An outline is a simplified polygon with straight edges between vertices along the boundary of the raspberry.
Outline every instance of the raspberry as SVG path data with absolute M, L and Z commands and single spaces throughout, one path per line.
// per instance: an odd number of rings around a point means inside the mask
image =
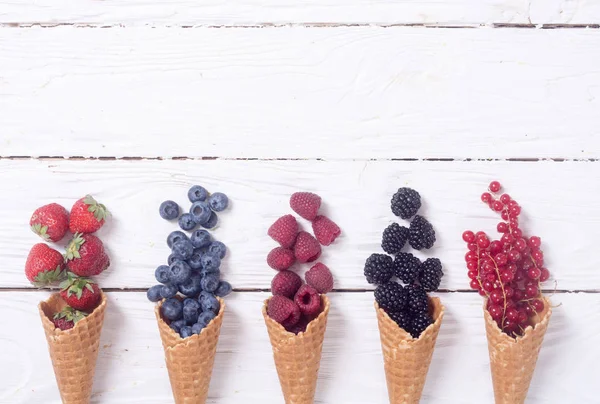
M 430 325 L 434 323 L 430 315 L 426 313 L 419 313 L 413 317 L 411 323 L 410 328 L 411 328 L 410 332 L 413 338 L 419 338 L 420 334 Z
M 305 277 L 307 284 L 311 286 L 316 289 L 320 293 L 326 293 L 330 292 L 333 288 L 333 278 L 331 273 L 327 266 L 321 263 L 316 263 L 310 270 L 306 272 Z
M 321 204 L 321 198 L 317 195 L 313 193 L 305 192 L 296 192 L 291 196 L 290 201 L 290 206 L 297 214 L 306 219 L 311 221 L 315 219 Z
M 402 253 L 397 254 L 394 261 L 394 275 L 401 280 L 404 284 L 409 285 L 413 283 L 417 277 L 418 272 L 421 264 L 420 260 L 411 253 Z
M 398 283 L 394 282 L 379 285 L 374 292 L 375 299 L 379 306 L 385 310 L 396 311 L 400 311 L 405 308 L 407 300 L 407 294 L 403 287 Z
M 417 250 L 427 249 L 431 248 L 436 240 L 435 232 L 432 226 L 424 217 L 417 215 L 412 221 L 410 225 L 409 231 L 409 235 L 408 239 L 411 246 L 412 247 Z
M 295 261 L 295 257 L 293 251 L 286 249 L 282 247 L 276 247 L 268 254 L 267 258 L 267 262 L 270 267 L 277 270 L 285 270 L 291 267 Z
M 300 320 L 294 325 L 286 328 L 287 331 L 296 334 L 298 334 L 302 332 L 305 332 L 307 327 L 311 320 L 305 316 L 301 316 Z
M 282 247 L 287 248 L 291 248 L 294 244 L 296 240 L 298 229 L 298 224 L 295 217 L 292 215 L 286 215 L 279 218 L 272 224 L 268 230 L 268 234 L 271 238 L 279 243 Z
M 367 280 L 371 284 L 383 284 L 389 282 L 393 274 L 393 261 L 390 256 L 383 254 L 373 254 L 367 258 L 364 269 L 364 274 Z
M 271 285 L 271 291 L 273 295 L 278 295 L 286 297 L 292 299 L 298 290 L 303 284 L 302 280 L 299 275 L 293 272 L 286 270 L 278 272 L 272 280 Z
M 313 232 L 317 240 L 323 245 L 327 246 L 333 243 L 337 237 L 341 234 L 341 230 L 335 223 L 325 216 L 319 215 L 314 220 L 312 223 Z
M 286 297 L 275 295 L 268 302 L 267 309 L 267 313 L 272 319 L 286 327 L 291 327 L 299 322 L 301 314 L 298 305 Z
M 294 253 L 297 260 L 301 263 L 312 262 L 319 258 L 321 254 L 321 248 L 319 242 L 310 234 L 301 230 L 298 234 L 294 248 Z
M 428 292 L 434 291 L 438 289 L 443 275 L 442 265 L 439 259 L 435 258 L 429 258 L 423 262 L 419 270 L 419 274 L 418 276 L 419 282 L 424 289 Z
M 407 308 L 410 313 L 414 315 L 422 313 L 426 313 L 428 310 L 428 298 L 426 293 L 423 287 L 419 285 L 410 285 L 405 288 L 407 292 L 408 299 L 407 304 Z
M 317 316 L 321 310 L 321 301 L 319 293 L 312 287 L 308 285 L 302 285 L 295 295 L 294 300 L 295 304 L 299 307 L 300 311 L 304 316 L 311 317 Z
M 410 333 L 410 329 L 412 318 L 408 312 L 404 311 L 386 311 L 386 312 L 391 319 L 401 328 Z
M 393 223 L 384 230 L 382 238 L 382 247 L 385 252 L 389 254 L 395 254 L 399 253 L 404 246 L 408 238 L 408 229 L 396 223 Z
M 419 193 L 411 188 L 404 187 L 399 189 L 393 196 L 391 202 L 391 208 L 393 213 L 403 219 L 408 219 L 414 216 L 418 211 L 421 206 L 421 202 Z

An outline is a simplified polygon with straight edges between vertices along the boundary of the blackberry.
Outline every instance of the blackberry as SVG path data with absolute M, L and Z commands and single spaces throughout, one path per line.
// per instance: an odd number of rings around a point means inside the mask
M 403 219 L 408 219 L 414 216 L 418 211 L 421 206 L 421 201 L 419 193 L 411 188 L 404 187 L 399 189 L 393 196 L 391 202 L 391 209 L 393 213 Z
M 414 316 L 411 321 L 410 328 L 410 332 L 413 338 L 419 338 L 420 334 L 430 325 L 434 323 L 431 317 L 428 313 L 421 313 Z
M 386 312 L 391 319 L 401 328 L 410 333 L 412 319 L 411 315 L 406 311 L 386 311 Z
M 436 241 L 435 232 L 432 226 L 424 217 L 417 215 L 412 221 L 410 225 L 409 232 L 408 240 L 411 247 L 417 250 L 428 249 L 432 247 Z
M 428 292 L 434 291 L 438 289 L 441 281 L 441 277 L 443 276 L 442 265 L 439 259 L 435 258 L 429 258 L 421 264 L 419 271 L 418 279 L 421 286 Z
M 410 313 L 414 315 L 428 312 L 428 298 L 426 292 L 422 286 L 418 285 L 412 285 L 404 287 L 407 292 L 408 299 L 407 304 L 407 308 Z
M 411 253 L 402 253 L 397 254 L 394 261 L 394 275 L 402 281 L 406 285 L 413 284 L 417 276 L 419 269 L 421 265 L 421 261 Z
M 399 253 L 404 246 L 408 238 L 408 228 L 401 226 L 397 223 L 393 223 L 384 230 L 382 238 L 382 247 L 385 252 L 389 254 L 395 254 Z
M 393 261 L 390 256 L 383 254 L 372 254 L 366 261 L 364 269 L 364 274 L 367 280 L 371 284 L 383 284 L 389 282 L 389 281 L 393 275 Z
M 404 289 L 399 283 L 393 282 L 379 285 L 374 292 L 375 299 L 380 307 L 387 311 L 400 311 L 404 309 L 406 305 L 407 297 L 406 291 Z

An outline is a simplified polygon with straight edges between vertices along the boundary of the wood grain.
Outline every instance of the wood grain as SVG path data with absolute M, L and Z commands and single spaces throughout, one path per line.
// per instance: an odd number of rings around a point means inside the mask
M 104 156 L 268 158 L 384 159 L 403 158 L 566 158 L 583 159 L 600 158 L 600 72 L 597 68 L 600 30 L 450 29 L 359 27 L 317 28 L 291 27 L 263 29 L 179 29 L 142 27 L 122 29 L 41 28 L 0 30 L 0 101 L 0 156 Z
M 337 288 L 369 288 L 362 273 L 365 260 L 372 252 L 381 252 L 380 243 L 382 230 L 394 220 L 407 224 L 391 214 L 389 200 L 398 187 L 409 186 L 418 190 L 424 199 L 421 213 L 435 225 L 437 241 L 433 249 L 417 255 L 422 258 L 436 256 L 442 260 L 446 272 L 441 287 L 451 289 L 468 289 L 464 259 L 466 248 L 460 236 L 465 229 L 483 230 L 494 234 L 498 217 L 479 201 L 479 197 L 493 178 L 505 183 L 506 189 L 523 207 L 521 226 L 529 233 L 541 236 L 547 264 L 553 275 L 558 289 L 600 290 L 600 257 L 594 253 L 599 218 L 595 195 L 600 195 L 600 162 L 511 162 L 337 161 L 238 161 L 234 160 L 142 161 L 21 161 L 1 160 L 0 165 L 0 183 L 4 185 L 0 198 L 0 254 L 3 258 L 3 269 L 0 273 L 0 287 L 29 287 L 23 272 L 24 261 L 32 245 L 40 240 L 28 227 L 29 216 L 38 206 L 55 201 L 69 208 L 76 199 L 90 192 L 110 208 L 113 214 L 112 221 L 99 232 L 111 255 L 112 267 L 99 278 L 104 287 L 147 287 L 154 284 L 154 269 L 165 262 L 169 252 L 165 242 L 167 235 L 178 227 L 158 216 L 158 207 L 163 200 L 172 199 L 188 209 L 187 190 L 192 184 L 201 184 L 211 191 L 224 191 L 232 200 L 231 208 L 220 215 L 220 225 L 213 234 L 230 248 L 223 266 L 223 274 L 236 288 L 268 288 L 274 271 L 266 265 L 266 254 L 277 245 L 266 234 L 267 228 L 278 217 L 292 212 L 288 204 L 290 194 L 299 190 L 313 191 L 321 195 L 324 201 L 323 212 L 339 224 L 344 233 L 333 246 L 324 249 L 322 259 L 334 272 Z M 301 225 L 310 231 L 310 223 L 301 220 Z M 554 288 L 554 282 L 548 282 L 547 287 Z

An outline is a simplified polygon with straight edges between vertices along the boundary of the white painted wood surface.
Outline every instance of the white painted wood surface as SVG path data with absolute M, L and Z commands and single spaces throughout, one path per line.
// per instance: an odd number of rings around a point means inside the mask
M 449 29 L 360 27 L 233 29 L 133 28 L 95 29 L 68 27 L 46 28 L 5 28 L 0 31 L 0 126 L 3 132 L 1 147 L 3 156 L 160 156 L 359 159 L 382 158 L 519 158 L 524 157 L 599 158 L 600 114 L 600 73 L 598 66 L 600 30 L 466 29 Z

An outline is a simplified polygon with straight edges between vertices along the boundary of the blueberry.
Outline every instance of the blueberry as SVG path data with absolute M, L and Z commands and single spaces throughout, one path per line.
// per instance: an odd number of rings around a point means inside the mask
M 172 284 L 165 284 L 167 285 L 162 285 L 161 291 L 160 291 L 162 299 L 163 298 L 170 298 L 175 297 L 178 291 L 178 287 L 176 285 Z
M 165 265 L 160 265 L 155 271 L 155 276 L 156 280 L 160 283 L 165 284 L 169 282 L 169 266 Z
M 200 334 L 201 332 L 204 327 L 204 325 L 199 323 L 197 323 L 192 326 L 192 330 L 193 334 Z
M 213 241 L 210 245 L 208 249 L 208 252 L 212 253 L 217 256 L 221 258 L 221 259 L 225 257 L 226 253 L 226 247 L 222 242 L 218 241 Z
M 203 187 L 198 185 L 194 185 L 189 189 L 188 193 L 188 197 L 190 201 L 192 203 L 200 201 L 205 201 L 208 196 L 208 191 L 204 188 Z
M 194 219 L 192 215 L 188 213 L 184 213 L 186 214 L 181 215 L 178 222 L 181 229 L 188 231 L 189 231 L 193 230 L 196 226 L 197 224 Z
M 170 327 L 176 332 L 179 333 L 181 328 L 181 327 L 185 326 L 185 324 L 184 320 L 180 319 L 180 320 L 173 321 L 170 323 Z
M 198 318 L 199 312 L 197 308 L 190 305 L 183 307 L 183 318 L 185 322 L 187 325 L 191 325 L 197 322 Z
M 202 266 L 204 270 L 208 273 L 215 272 L 219 269 L 221 261 L 219 257 L 214 254 L 210 253 L 206 253 L 202 256 L 201 260 Z
M 215 292 L 214 292 L 216 296 L 223 297 L 224 297 L 228 295 L 232 292 L 232 287 L 230 283 L 226 281 L 220 281 L 218 286 Z
M 194 297 L 198 296 L 202 289 L 201 285 L 201 281 L 202 277 L 199 273 L 195 272 L 197 273 L 192 273 L 189 280 L 179 285 L 179 291 L 184 295 L 188 297 Z
M 203 311 L 197 318 L 198 325 L 199 324 L 203 324 L 201 325 L 207 326 L 210 322 L 210 321 L 216 317 L 216 314 L 212 311 Z
M 160 291 L 161 291 L 163 285 L 155 285 L 153 286 L 147 290 L 147 297 L 149 301 L 153 302 L 157 302 L 162 299 L 161 295 Z
M 177 241 L 173 244 L 172 249 L 173 253 L 177 255 L 182 257 L 185 261 L 187 259 L 193 254 L 194 248 L 190 240 L 180 240 L 178 241 Z
M 193 335 L 192 328 L 189 326 L 183 326 L 182 328 L 181 326 L 180 334 L 181 338 L 186 338 L 192 335 Z
M 162 202 L 159 208 L 159 213 L 162 218 L 167 220 L 171 220 L 179 218 L 180 209 L 178 204 L 170 200 Z
M 202 201 L 192 203 L 189 213 L 192 217 L 196 224 L 204 225 L 210 219 L 212 211 L 207 203 Z
M 202 290 L 209 292 L 213 292 L 218 288 L 219 282 L 219 277 L 215 274 L 211 273 L 204 276 L 201 280 L 201 284 Z
M 190 239 L 192 243 L 195 248 L 202 248 L 206 247 L 210 245 L 212 239 L 209 232 L 205 230 L 202 230 L 198 229 L 193 232 Z
M 176 261 L 184 261 L 183 257 L 180 256 L 174 253 L 173 253 L 169 255 L 167 261 L 169 266 L 173 264 Z
M 191 269 L 188 264 L 183 261 L 176 260 L 170 267 L 169 278 L 171 282 L 178 285 L 186 282 L 190 279 L 191 273 Z
M 172 248 L 173 243 L 180 240 L 184 240 L 188 239 L 187 235 L 184 233 L 180 231 L 173 231 L 168 235 L 167 240 L 167 244 L 169 248 Z
M 204 228 L 211 229 L 215 227 L 218 221 L 218 217 L 216 213 L 214 212 L 213 211 L 210 217 L 206 223 L 202 224 L 201 224 Z
M 201 306 L 198 300 L 197 299 L 189 298 L 185 298 L 183 301 L 183 306 L 184 308 L 188 306 L 195 307 L 196 310 L 201 311 Z
M 209 204 L 211 209 L 215 212 L 220 212 L 227 208 L 228 204 L 228 198 L 225 194 L 218 192 L 216 192 L 209 197 L 208 202 Z
M 201 305 L 203 311 L 211 311 L 215 313 L 215 314 L 219 312 L 220 304 L 216 297 L 211 293 L 204 291 L 200 295 L 198 299 Z
M 181 319 L 183 314 L 182 312 L 183 308 L 182 302 L 175 298 L 170 298 L 165 300 L 161 307 L 162 315 L 166 318 L 173 321 Z
M 196 249 L 192 255 L 187 261 L 191 268 L 195 270 L 199 270 L 202 268 L 202 264 L 201 259 L 204 254 L 200 249 Z

